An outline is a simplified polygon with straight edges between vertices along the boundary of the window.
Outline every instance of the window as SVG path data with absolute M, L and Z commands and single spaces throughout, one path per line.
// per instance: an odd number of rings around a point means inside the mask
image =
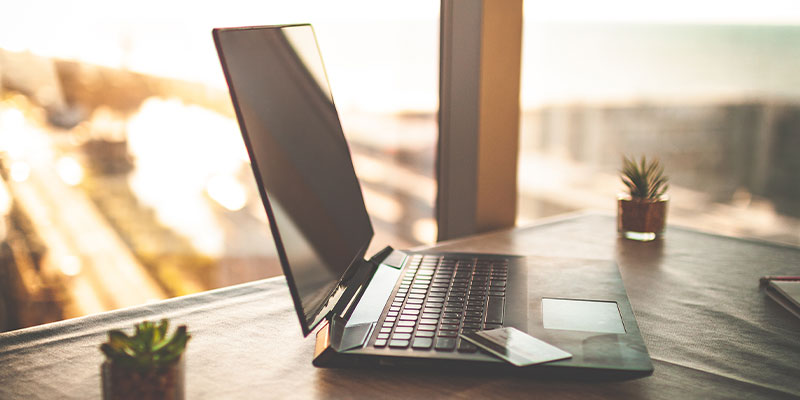
M 390 243 L 398 248 L 433 242 L 436 230 L 432 209 L 435 190 L 433 167 L 436 139 L 438 3 L 409 1 L 391 8 L 367 1 L 350 0 L 342 2 L 305 1 L 229 2 L 211 7 L 191 2 L 145 2 L 128 9 L 98 1 L 71 4 L 30 2 L 5 6 L 6 23 L 0 26 L 0 209 L 4 216 L 0 294 L 0 331 L 22 327 L 282 274 L 211 38 L 212 27 L 309 22 L 314 23 L 336 100 L 376 232 L 375 248 Z
M 622 155 L 659 157 L 671 178 L 669 222 L 715 232 L 800 244 L 800 190 L 797 185 L 800 166 L 796 153 L 800 146 L 800 77 L 795 73 L 800 55 L 800 16 L 791 2 L 769 1 L 750 4 L 723 2 L 646 4 L 619 0 L 601 3 L 575 1 L 555 4 L 526 2 L 522 81 L 521 153 L 519 171 L 519 222 L 583 208 L 615 211 L 615 193 L 624 189 L 618 178 Z

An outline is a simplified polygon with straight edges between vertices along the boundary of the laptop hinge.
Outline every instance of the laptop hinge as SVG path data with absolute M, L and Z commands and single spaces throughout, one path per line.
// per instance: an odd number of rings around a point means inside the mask
M 371 257 L 368 262 L 372 264 L 376 267 L 389 257 L 394 251 L 393 247 L 387 246 Z
M 368 261 L 362 260 L 356 271 L 346 283 L 347 288 L 342 296 L 326 318 L 330 321 L 336 316 L 347 320 L 360 299 L 363 293 L 381 262 L 389 256 L 394 251 L 391 247 L 387 246 L 372 257 Z

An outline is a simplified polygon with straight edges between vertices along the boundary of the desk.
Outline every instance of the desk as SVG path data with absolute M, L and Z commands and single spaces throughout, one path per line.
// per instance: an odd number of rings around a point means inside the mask
M 303 338 L 283 277 L 274 278 L 116 311 L 0 334 L 0 399 L 23 399 L 100 398 L 99 367 L 103 357 L 98 348 L 110 328 L 128 328 L 140 320 L 166 317 L 189 326 L 192 337 L 187 350 L 187 390 L 189 399 L 321 398 L 566 398 L 651 398 L 662 399 L 713 398 L 800 398 L 800 321 L 765 296 L 758 288 L 759 275 L 800 274 L 800 248 L 712 235 L 670 226 L 663 241 L 646 243 L 617 240 L 613 216 L 586 214 L 555 220 L 546 223 L 440 244 L 436 249 L 468 251 L 492 251 L 545 256 L 617 260 L 637 319 L 655 366 L 653 376 L 633 380 L 592 382 L 497 376 L 466 376 L 445 371 L 367 370 L 318 369 L 311 365 L 315 337 Z

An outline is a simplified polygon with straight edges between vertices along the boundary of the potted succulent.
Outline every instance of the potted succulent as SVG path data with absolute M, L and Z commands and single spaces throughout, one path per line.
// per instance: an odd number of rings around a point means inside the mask
M 621 171 L 621 177 L 622 181 L 628 189 L 628 193 L 621 194 L 618 198 L 618 210 L 617 225 L 618 231 L 624 238 L 646 241 L 653 240 L 660 237 L 665 230 L 668 199 L 666 193 L 668 186 L 668 177 L 664 175 L 664 168 L 657 159 L 650 162 L 643 155 L 640 161 L 623 157 L 623 167 Z
M 102 344 L 100 348 L 107 357 L 101 367 L 103 398 L 107 400 L 146 399 L 184 399 L 184 360 L 182 356 L 190 336 L 185 325 L 179 326 L 171 337 L 167 337 L 168 321 L 164 319 L 157 323 L 146 321 L 135 325 L 135 333 L 130 336 L 118 330 L 108 331 L 108 342 Z

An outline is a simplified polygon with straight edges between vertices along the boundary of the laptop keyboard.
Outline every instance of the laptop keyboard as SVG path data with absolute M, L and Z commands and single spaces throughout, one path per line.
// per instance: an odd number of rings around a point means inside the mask
M 380 348 L 411 348 L 415 350 L 456 351 L 469 353 L 478 351 L 476 346 L 460 338 L 459 333 L 502 327 L 508 269 L 508 259 L 492 259 L 468 258 L 464 256 L 434 255 L 413 255 L 410 260 L 400 285 L 395 293 L 388 312 L 379 326 L 379 331 L 373 346 Z

